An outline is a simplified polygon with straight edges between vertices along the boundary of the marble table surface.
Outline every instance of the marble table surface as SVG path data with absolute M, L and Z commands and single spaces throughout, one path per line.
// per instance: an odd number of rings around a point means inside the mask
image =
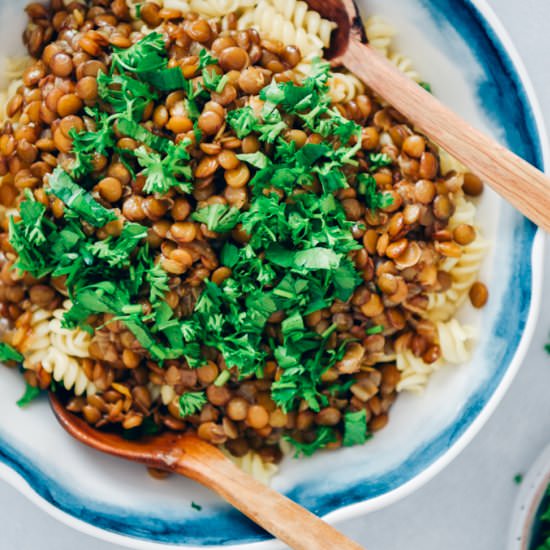
M 382 511 L 339 525 L 341 530 L 370 550 L 503 550 L 506 546 L 511 513 L 518 487 L 514 482 L 515 475 L 526 471 L 550 440 L 550 357 L 544 353 L 543 346 L 550 336 L 550 276 L 547 275 L 544 297 L 547 307 L 543 305 L 537 331 L 526 360 L 512 387 L 495 414 L 469 447 L 445 470 L 423 488 L 408 498 Z M 120 547 L 87 537 L 58 523 L 34 506 L 12 488 L 0 481 L 0 550 L 116 550 Z M 512 36 L 523 58 L 537 90 L 549 129 L 550 120 L 550 2 L 546 0 L 489 0 Z M 547 244 L 546 273 L 550 275 L 550 237 Z

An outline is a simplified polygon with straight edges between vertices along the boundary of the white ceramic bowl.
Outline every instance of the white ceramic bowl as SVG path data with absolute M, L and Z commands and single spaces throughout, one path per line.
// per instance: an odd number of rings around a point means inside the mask
M 492 413 L 516 374 L 531 338 L 540 300 L 542 276 L 542 237 L 534 227 L 488 190 L 479 204 L 479 218 L 485 236 L 499 245 L 497 254 L 494 247 L 485 262 L 482 278 L 490 284 L 490 305 L 479 314 L 466 306 L 459 317 L 479 327 L 476 352 L 470 364 L 442 369 L 433 378 L 424 395 L 402 395 L 392 413 L 389 426 L 365 446 L 322 454 L 303 461 L 286 460 L 274 487 L 331 521 L 351 518 L 388 505 L 414 491 L 447 465 L 469 442 Z M 86 533 L 127 546 L 149 550 L 179 547 L 194 548 L 205 546 L 241 548 L 251 542 L 250 548 L 265 550 L 278 546 L 264 533 L 203 489 L 181 478 L 160 482 L 149 479 L 143 468 L 100 455 L 71 440 L 56 424 L 44 401 L 23 412 L 14 405 L 24 385 L 18 373 L 0 369 L 0 417 L 4 419 L 0 427 L 0 476 L 58 519 Z M 400 31 L 399 48 L 409 55 L 439 97 L 470 121 L 541 167 L 548 158 L 547 138 L 533 90 L 518 55 L 499 22 L 483 0 L 361 0 L 363 10 L 387 16 Z M 21 9 L 25 1 L 0 0 L 0 27 L 5 55 L 21 52 L 20 35 L 24 19 Z M 191 500 L 203 505 L 202 513 L 190 508 Z

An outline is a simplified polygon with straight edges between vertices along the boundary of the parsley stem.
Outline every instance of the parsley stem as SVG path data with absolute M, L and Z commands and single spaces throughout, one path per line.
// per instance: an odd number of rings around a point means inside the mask
M 221 387 L 225 385 L 226 383 L 230 378 L 230 374 L 229 370 L 223 370 L 218 376 L 214 382 L 215 387 Z

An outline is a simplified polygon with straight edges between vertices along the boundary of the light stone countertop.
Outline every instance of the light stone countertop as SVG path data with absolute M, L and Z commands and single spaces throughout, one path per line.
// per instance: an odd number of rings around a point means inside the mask
M 550 440 L 550 357 L 544 353 L 543 346 L 550 333 L 550 277 L 547 277 L 541 316 L 531 349 L 512 387 L 495 414 L 469 447 L 445 470 L 423 488 L 408 498 L 382 511 L 339 525 L 340 529 L 370 550 L 504 550 L 514 501 L 518 491 L 514 476 L 527 470 Z M 33 505 L 13 489 L 0 480 L 0 550 L 116 550 L 120 547 L 85 536 L 58 523 Z M 550 1 L 543 0 L 488 0 L 510 33 L 525 63 L 533 81 L 549 128 L 550 120 Z M 550 254 L 547 253 L 546 273 L 550 275 Z M 550 252 L 550 239 L 546 248 Z

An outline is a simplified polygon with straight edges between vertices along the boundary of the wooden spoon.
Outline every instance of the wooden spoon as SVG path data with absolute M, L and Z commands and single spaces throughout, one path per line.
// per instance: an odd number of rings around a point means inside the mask
M 61 426 L 74 438 L 99 451 L 121 458 L 141 463 L 149 467 L 173 472 L 192 479 L 213 490 L 264 529 L 296 550 L 362 550 L 361 546 L 349 539 L 319 518 L 281 494 L 257 481 L 237 467 L 214 446 L 193 435 L 170 433 L 147 437 L 136 441 L 128 441 L 117 435 L 96 430 L 81 419 L 67 411 L 55 395 L 50 393 L 50 404 Z
M 366 35 L 358 9 L 353 0 L 306 0 L 308 5 L 327 19 L 334 21 L 338 26 L 326 55 L 333 67 L 345 67 L 359 77 L 370 88 L 405 116 L 431 139 L 473 171 L 528 218 L 546 231 L 550 231 L 550 180 L 540 171 L 464 121 L 424 89 L 402 73 L 382 55 L 366 44 Z

